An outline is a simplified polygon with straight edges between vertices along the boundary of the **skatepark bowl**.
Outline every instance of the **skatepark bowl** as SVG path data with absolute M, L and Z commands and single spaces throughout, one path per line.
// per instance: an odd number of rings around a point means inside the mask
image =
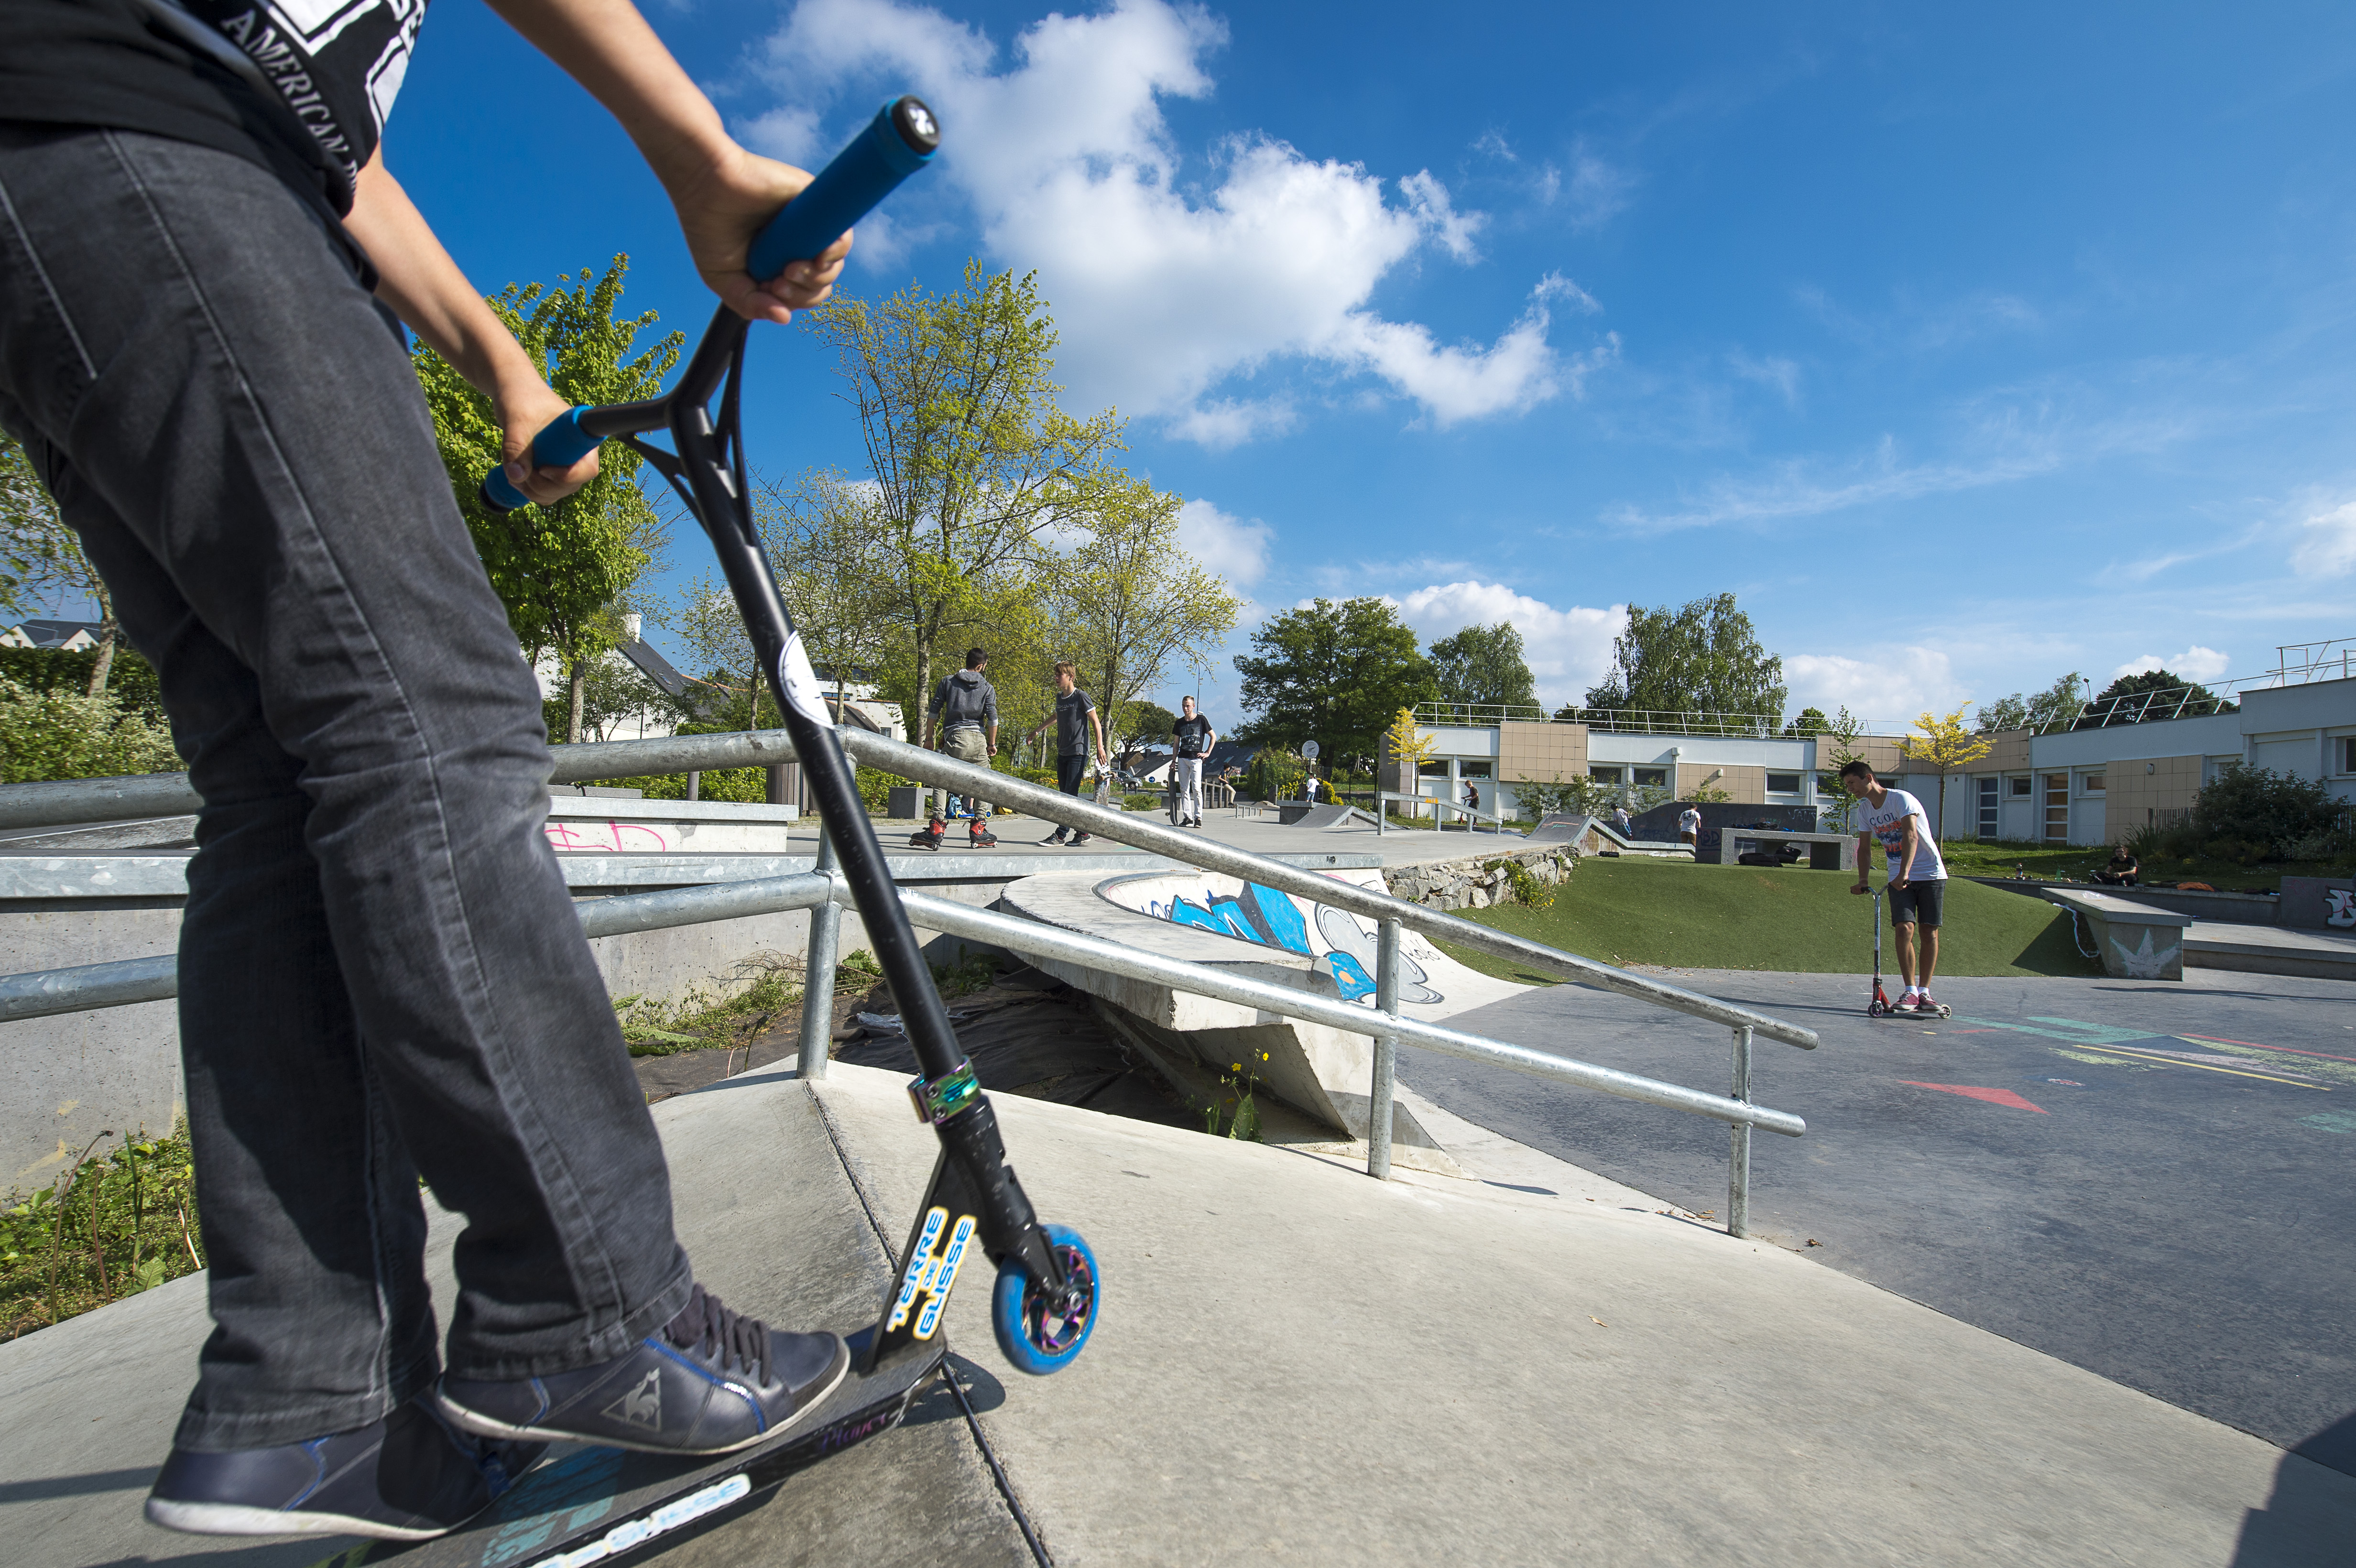
M 1751 1051 L 1759 1038 L 1814 1050 L 1815 1032 L 1774 1018 L 1490 929 L 1365 886 L 1231 847 L 861 730 L 837 731 L 852 762 L 1015 805 L 1033 816 L 1146 851 L 1261 892 L 1305 897 L 1332 927 L 1337 919 L 1371 948 L 1372 968 L 1347 955 L 1323 961 L 1351 982 L 1326 995 L 901 888 L 902 902 L 916 926 L 1066 967 L 1096 970 L 1372 1040 L 1367 1122 L 1368 1175 L 1390 1176 L 1395 1052 L 1400 1043 L 1727 1123 L 1729 1129 L 1729 1233 L 1747 1234 L 1751 1136 L 1754 1127 L 1797 1138 L 1806 1130 L 1801 1116 L 1751 1102 Z M 1400 945 L 1408 929 L 1727 1028 L 1731 1039 L 1729 1093 L 1720 1095 L 1472 1035 L 1403 1010 Z M 826 1075 L 841 911 L 852 901 L 829 840 L 808 872 L 583 900 L 575 907 L 591 938 L 795 911 L 810 910 L 798 1072 L 814 1080 Z M 191 814 L 202 805 L 183 773 L 0 785 L 0 831 Z M 780 730 L 583 744 L 556 748 L 554 784 L 795 762 L 788 736 Z M 160 1000 L 177 995 L 177 958 L 169 954 L 0 976 L 0 1023 Z

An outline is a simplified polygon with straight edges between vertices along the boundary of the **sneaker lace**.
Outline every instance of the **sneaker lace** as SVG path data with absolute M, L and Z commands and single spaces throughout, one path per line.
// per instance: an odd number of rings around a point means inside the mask
M 697 1350 L 716 1362 L 723 1371 L 733 1365 L 753 1372 L 761 1384 L 772 1381 L 769 1363 L 770 1332 L 765 1322 L 735 1313 L 697 1284 L 685 1308 L 666 1326 L 665 1336 L 682 1350 Z

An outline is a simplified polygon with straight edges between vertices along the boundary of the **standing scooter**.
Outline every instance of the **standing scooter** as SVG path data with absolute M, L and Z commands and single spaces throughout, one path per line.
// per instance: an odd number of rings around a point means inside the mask
M 533 1568 L 601 1561 L 727 1507 L 794 1469 L 894 1426 L 947 1355 L 942 1314 L 968 1255 L 978 1247 L 996 1266 L 991 1322 L 1001 1349 L 1018 1371 L 1046 1375 L 1069 1364 L 1087 1345 L 1099 1314 L 1101 1280 L 1092 1251 L 1075 1230 L 1040 1222 L 1008 1164 L 991 1108 L 959 1046 L 887 869 L 811 667 L 753 525 L 739 411 L 748 322 L 721 306 L 672 391 L 644 402 L 571 409 L 533 439 L 534 464 L 570 465 L 606 438 L 621 438 L 669 482 L 711 539 L 879 960 L 901 1008 L 923 1074 L 909 1086 L 916 1114 L 937 1135 L 941 1148 L 875 1324 L 852 1337 L 853 1372 L 809 1421 L 771 1445 L 705 1460 L 585 1448 L 525 1476 L 477 1527 L 423 1550 L 417 1563 L 492 1561 Z M 751 275 L 774 279 L 791 260 L 817 256 L 934 155 L 938 126 L 923 101 L 905 95 L 886 103 L 862 133 L 758 234 L 750 251 Z M 497 469 L 482 482 L 485 502 L 503 510 L 528 503 Z M 493 1559 L 469 1550 L 487 1529 L 499 1531 Z M 668 430 L 669 451 L 638 438 Z
M 1874 904 L 1873 937 L 1873 973 L 1870 997 L 1866 1013 L 1870 1019 L 1898 1015 L 1898 1010 L 1886 995 L 1881 976 L 1881 912 L 1883 890 L 1869 890 Z M 1940 1004 L 1931 1010 L 1933 1015 L 1942 1018 L 1952 1017 L 1952 1008 L 1944 1004 Z M 1865 892 L 1869 891 L 1852 887 L 1852 892 Z M 1911 1016 L 1925 1016 L 1918 1012 Z

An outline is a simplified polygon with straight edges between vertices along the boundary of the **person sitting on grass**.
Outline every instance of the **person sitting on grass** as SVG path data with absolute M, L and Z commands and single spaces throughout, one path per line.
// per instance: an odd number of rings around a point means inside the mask
M 2125 844 L 2115 847 L 2106 867 L 2093 873 L 2092 880 L 2097 883 L 2131 887 L 2136 885 L 2140 867 L 2136 859 Z
M 1888 872 L 1888 892 L 1904 993 L 1894 1007 L 1898 1012 L 1936 1011 L 1929 987 L 1937 964 L 1946 871 L 1922 803 L 1909 792 L 1884 787 L 1868 763 L 1856 760 L 1840 771 L 1840 784 L 1862 804 L 1854 809 L 1859 835 L 1856 893 L 1868 893 L 1871 843 L 1878 837 L 1883 847 Z M 1917 976 L 1917 926 L 1922 930 L 1919 984 Z

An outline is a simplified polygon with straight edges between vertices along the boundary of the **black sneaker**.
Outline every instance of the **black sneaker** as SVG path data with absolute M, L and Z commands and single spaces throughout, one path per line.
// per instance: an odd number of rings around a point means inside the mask
M 1071 847 L 1077 847 L 1087 844 L 1093 836 L 1086 832 L 1079 832 L 1070 841 Z
M 1042 843 L 1045 845 L 1061 846 L 1066 843 L 1068 838 L 1068 828 L 1060 827 Z
M 220 1535 L 355 1534 L 381 1540 L 423 1541 L 446 1534 L 491 1504 L 541 1456 L 545 1443 L 487 1441 L 454 1431 L 421 1399 L 405 1403 L 380 1422 L 355 1431 L 279 1446 L 209 1455 L 175 1448 L 157 1477 L 144 1509 L 148 1520 L 184 1532 Z
M 842 1339 L 831 1333 L 786 1333 L 729 1310 L 698 1285 L 682 1313 L 626 1356 L 593 1368 L 512 1381 L 442 1379 L 437 1396 L 441 1413 L 465 1431 L 493 1437 L 578 1440 L 650 1452 L 722 1454 L 750 1446 L 782 1433 L 818 1406 L 846 1376 L 851 1357 Z

